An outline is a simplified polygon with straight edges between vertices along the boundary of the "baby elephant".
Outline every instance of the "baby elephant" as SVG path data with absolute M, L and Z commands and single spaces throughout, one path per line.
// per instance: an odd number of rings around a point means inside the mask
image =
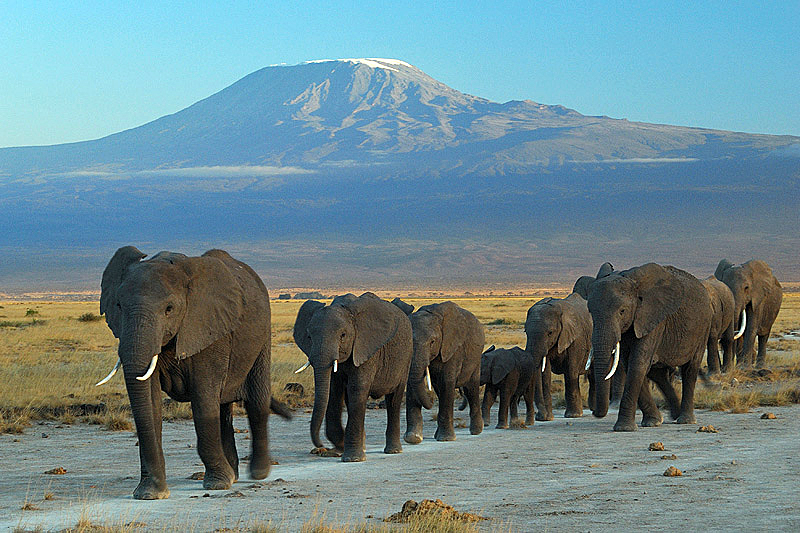
M 482 405 L 482 413 L 484 425 L 488 425 L 490 417 L 490 410 L 496 396 L 499 391 L 500 401 L 498 415 L 497 429 L 509 429 L 508 416 L 510 407 L 512 423 L 518 418 L 517 407 L 520 397 L 524 398 L 526 406 L 526 424 L 531 426 L 534 422 L 533 395 L 533 378 L 535 369 L 532 356 L 517 346 L 510 349 L 496 349 L 492 347 L 482 355 L 481 366 L 481 385 L 486 385 Z
M 591 347 L 592 319 L 585 300 L 576 292 L 563 299 L 546 298 L 538 302 L 528 310 L 525 328 L 527 339 L 526 351 L 531 354 L 535 368 L 534 374 L 536 402 L 538 410 L 536 420 L 553 420 L 552 403 L 550 391 L 551 379 L 551 372 L 564 375 L 566 405 L 565 417 L 582 417 L 582 399 L 579 386 L 579 376 L 586 373 L 587 361 Z M 590 372 L 590 398 L 593 397 L 593 380 Z

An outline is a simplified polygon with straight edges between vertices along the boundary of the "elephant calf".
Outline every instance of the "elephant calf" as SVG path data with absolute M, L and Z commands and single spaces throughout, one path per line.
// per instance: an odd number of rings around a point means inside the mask
M 564 374 L 566 407 L 565 417 L 581 417 L 583 409 L 579 381 L 580 376 L 586 373 L 586 365 L 591 347 L 592 319 L 585 300 L 576 292 L 563 299 L 547 298 L 541 300 L 529 308 L 525 324 L 525 331 L 527 338 L 526 351 L 531 355 L 534 366 L 534 388 L 538 410 L 536 420 L 552 420 L 551 373 Z M 590 374 L 590 398 L 593 394 L 593 381 Z
M 742 332 L 734 333 L 734 297 L 729 287 L 712 276 L 702 281 L 710 298 L 713 313 L 707 345 L 707 364 L 709 373 L 720 373 L 719 345 L 721 344 L 723 349 L 723 368 L 730 369 L 733 360 L 734 340 L 739 338 Z
M 385 453 L 399 453 L 403 450 L 400 438 L 400 410 L 412 357 L 412 330 L 408 317 L 397 307 L 369 292 L 358 297 L 351 294 L 336 297 L 329 306 L 313 300 L 306 301 L 299 310 L 293 332 L 295 342 L 308 357 L 310 365 L 314 368 L 315 396 L 311 424 L 311 436 L 315 447 L 322 448 L 319 432 L 324 416 L 326 436 L 342 454 L 342 462 L 364 461 L 366 457 L 364 449 L 365 436 L 364 427 L 367 398 L 386 396 L 387 424 Z M 345 402 L 348 412 L 346 428 L 342 428 L 342 409 Z
M 524 398 L 526 406 L 526 424 L 530 425 L 534 424 L 533 389 L 534 363 L 529 353 L 517 346 L 510 349 L 494 349 L 493 345 L 489 350 L 483 353 L 481 361 L 481 385 L 485 385 L 482 407 L 482 414 L 484 425 L 488 425 L 490 418 L 490 410 L 495 398 L 499 394 L 499 404 L 497 429 L 505 429 L 509 427 L 508 417 L 510 408 L 511 419 L 513 423 L 518 417 L 517 407 L 520 398 Z

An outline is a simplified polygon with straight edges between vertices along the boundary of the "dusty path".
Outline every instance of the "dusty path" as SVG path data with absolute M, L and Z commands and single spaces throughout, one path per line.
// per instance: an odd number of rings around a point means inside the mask
M 440 498 L 460 510 L 476 512 L 495 520 L 486 529 L 505 522 L 515 531 L 564 529 L 571 531 L 645 530 L 800 530 L 800 405 L 762 409 L 742 415 L 698 410 L 698 425 L 682 426 L 671 424 L 630 433 L 612 433 L 615 414 L 599 421 L 586 412 L 583 419 L 537 422 L 534 429 L 510 431 L 487 428 L 481 436 L 470 436 L 467 429 L 456 429 L 458 441 L 442 444 L 432 440 L 435 424 L 426 413 L 425 441 L 417 446 L 406 445 L 402 455 L 382 455 L 385 411 L 368 410 L 367 462 L 347 465 L 334 459 L 309 456 L 308 414 L 300 413 L 294 421 L 270 420 L 274 458 L 279 462 L 266 481 L 255 483 L 245 477 L 230 491 L 208 492 L 187 476 L 201 469 L 191 422 L 165 423 L 164 442 L 171 497 L 165 501 L 141 502 L 130 499 L 138 479 L 138 449 L 130 432 L 110 432 L 84 425 L 57 427 L 55 423 L 36 424 L 22 436 L 0 435 L 0 531 L 16 528 L 56 530 L 75 525 L 81 517 L 98 524 L 117 525 L 135 521 L 157 530 L 187 529 L 198 531 L 242 527 L 260 520 L 294 531 L 316 512 L 334 523 L 374 521 L 400 509 L 406 499 Z M 246 432 L 237 435 L 240 457 L 250 453 Z M 683 477 L 668 478 L 661 475 L 670 464 L 684 471 Z M 720 433 L 696 433 L 700 424 L 719 427 Z M 648 451 L 649 443 L 662 440 L 665 452 Z M 46 469 L 65 467 L 66 475 L 44 475 Z M 760 414 L 770 409 L 779 419 L 762 421 Z M 26 500 L 39 510 L 20 510 Z M 235 421 L 236 428 L 246 428 L 246 418 Z M 661 456 L 675 453 L 677 460 L 662 460 Z M 43 500 L 45 493 L 53 493 L 53 499 Z

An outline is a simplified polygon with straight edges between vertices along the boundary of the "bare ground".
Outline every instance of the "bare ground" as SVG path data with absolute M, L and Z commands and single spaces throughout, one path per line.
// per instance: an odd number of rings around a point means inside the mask
M 526 430 L 495 430 L 493 424 L 477 437 L 460 427 L 455 443 L 439 443 L 432 439 L 436 424 L 425 414 L 425 440 L 418 446 L 406 445 L 401 455 L 383 455 L 384 410 L 367 411 L 367 461 L 356 465 L 310 455 L 309 415 L 301 411 L 292 423 L 273 417 L 270 423 L 272 450 L 277 464 L 268 479 L 257 483 L 247 478 L 246 460 L 240 467 L 243 478 L 229 491 L 204 491 L 201 481 L 186 479 L 194 472 L 202 471 L 191 421 L 164 423 L 164 442 L 171 497 L 164 501 L 142 502 L 130 498 L 138 480 L 139 462 L 135 436 L 128 432 L 109 432 L 93 426 L 43 422 L 28 429 L 24 435 L 0 435 L 0 530 L 31 529 L 58 530 L 74 526 L 82 519 L 101 525 L 142 524 L 146 530 L 190 529 L 198 532 L 249 526 L 258 521 L 294 531 L 315 514 L 332 523 L 373 523 L 399 510 L 407 499 L 439 498 L 461 511 L 470 511 L 493 519 L 481 528 L 520 531 L 564 529 L 568 531 L 646 530 L 800 530 L 800 405 L 756 409 L 744 415 L 698 410 L 696 424 L 641 428 L 635 433 L 612 433 L 616 413 L 596 420 L 586 410 L 582 419 L 557 418 Z M 247 432 L 236 434 L 240 457 L 250 454 Z M 681 478 L 661 475 L 670 465 L 683 471 Z M 666 451 L 648 451 L 649 443 L 662 441 Z M 720 433 L 698 433 L 699 426 L 711 424 Z M 43 472 L 60 467 L 67 473 L 54 476 Z M 246 418 L 237 418 L 234 426 L 247 429 Z M 778 416 L 773 420 L 759 418 L 768 410 Z M 26 503 L 36 509 L 21 510 Z

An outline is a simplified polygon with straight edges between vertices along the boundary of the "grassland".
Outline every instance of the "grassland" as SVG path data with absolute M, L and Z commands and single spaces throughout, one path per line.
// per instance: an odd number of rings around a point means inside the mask
M 109 429 L 126 429 L 130 427 L 127 398 L 123 381 L 117 376 L 101 388 L 93 385 L 115 365 L 117 342 L 103 320 L 92 320 L 99 312 L 97 301 L 82 302 L 0 302 L 0 432 L 20 432 L 34 419 L 53 418 L 69 423 L 78 420 L 106 425 Z M 800 402 L 800 339 L 783 338 L 787 334 L 800 329 L 800 293 L 787 293 L 773 331 L 767 355 L 767 373 L 741 369 L 713 380 L 710 386 L 699 386 L 696 401 L 699 408 L 741 411 L 757 405 L 777 405 Z M 313 395 L 313 376 L 309 371 L 298 375 L 292 372 L 307 360 L 292 340 L 292 326 L 301 300 L 273 300 L 272 305 L 272 376 L 274 393 L 296 407 L 307 406 Z M 543 295 L 527 297 L 480 297 L 457 299 L 458 303 L 473 312 L 486 327 L 486 342 L 500 347 L 525 346 L 523 323 L 527 309 Z M 185 418 L 191 416 L 187 405 L 167 401 L 166 418 Z M 561 377 L 554 379 L 554 401 L 557 408 L 563 405 Z M 305 390 L 302 396 L 284 391 L 285 385 L 291 382 L 300 383 Z M 416 307 L 441 300 L 432 298 L 406 298 Z

